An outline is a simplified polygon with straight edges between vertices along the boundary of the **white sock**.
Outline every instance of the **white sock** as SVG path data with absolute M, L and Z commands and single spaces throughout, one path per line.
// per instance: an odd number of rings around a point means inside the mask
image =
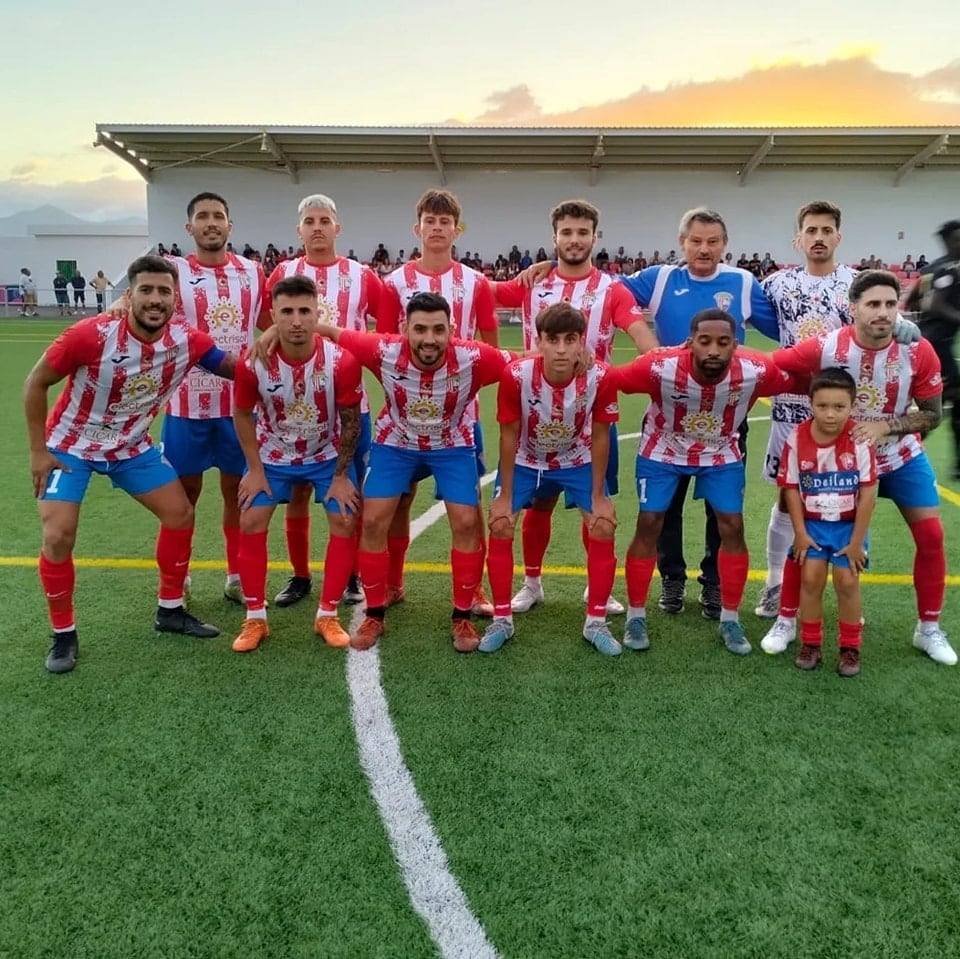
M 235 585 L 240 583 L 240 578 L 239 574 L 233 573 L 235 574 L 227 574 L 225 582 L 227 586 Z
M 606 621 L 604 616 L 597 616 L 587 615 L 585 623 L 585 627 L 604 625 Z
M 265 607 L 255 610 L 248 609 L 246 615 L 246 619 L 261 620 L 266 621 L 267 616 Z
M 779 586 L 782 581 L 784 567 L 789 550 L 794 538 L 793 527 L 789 515 L 780 511 L 778 504 L 774 503 L 771 512 L 768 526 L 766 546 L 768 571 L 765 585 L 769 588 Z
M 780 625 L 795 629 L 796 627 L 796 617 L 787 617 L 780 615 L 778 615 L 775 625 Z
M 542 578 L 539 576 L 534 577 L 526 576 L 524 578 L 524 585 L 535 591 L 542 590 Z
M 158 607 L 166 609 L 177 609 L 183 606 L 184 602 L 184 598 L 182 594 L 179 598 L 173 599 L 158 599 Z
M 628 606 L 627 615 L 627 619 L 639 618 L 644 619 L 646 618 L 646 611 L 645 607 L 638 607 Z
M 720 616 L 720 622 L 738 622 L 739 617 L 737 610 L 729 610 L 722 608 Z

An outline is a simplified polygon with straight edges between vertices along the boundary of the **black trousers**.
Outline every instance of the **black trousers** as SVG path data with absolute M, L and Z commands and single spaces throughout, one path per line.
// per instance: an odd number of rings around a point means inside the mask
M 944 321 L 921 323 L 921 331 L 933 347 L 941 363 L 941 373 L 944 387 L 943 400 L 952 402 L 952 407 L 950 420 L 953 437 L 955 467 L 960 468 L 960 370 L 954 351 L 954 346 L 957 327 Z
M 657 545 L 657 565 L 662 579 L 685 580 L 687 568 L 683 553 L 683 511 L 691 477 L 682 477 L 672 500 L 665 514 L 664 523 Z M 705 501 L 705 550 L 700 565 L 702 582 L 718 585 L 719 581 L 717 566 L 717 558 L 720 546 L 720 538 L 716 515 L 710 504 Z M 746 439 L 749 425 L 745 421 L 740 425 L 738 443 L 746 463 Z

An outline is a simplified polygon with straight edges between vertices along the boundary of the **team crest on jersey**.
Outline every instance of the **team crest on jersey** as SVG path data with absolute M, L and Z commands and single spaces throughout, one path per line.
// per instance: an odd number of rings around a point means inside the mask
M 901 369 L 899 361 L 891 360 L 884 365 L 884 376 L 887 381 L 899 381 Z
M 806 471 L 813 470 L 816 464 L 812 461 L 806 460 L 801 460 L 799 465 L 801 471 Z
M 597 297 L 595 293 L 591 292 L 585 292 L 580 299 L 580 309 L 586 311 L 591 309 L 596 301 Z
M 457 392 L 459 391 L 460 383 L 460 378 L 458 374 L 451 374 L 446 378 L 444 386 L 445 390 L 450 393 Z
M 878 413 L 882 412 L 885 402 L 885 396 L 869 382 L 863 382 L 858 385 L 856 401 L 856 407 L 859 412 L 864 413 Z
M 321 391 L 326 389 L 327 381 L 327 375 L 325 370 L 314 371 L 312 375 L 312 383 L 315 391 Z
M 209 332 L 215 336 L 220 333 L 232 331 L 240 325 L 240 314 L 235 305 L 228 298 L 222 297 L 208 309 L 204 318 Z
M 715 438 L 720 433 L 720 424 L 716 417 L 706 411 L 688 412 L 681 420 L 682 431 L 698 437 Z
M 715 294 L 713 298 L 717 307 L 722 310 L 727 311 L 733 302 L 733 295 L 728 292 L 722 291 Z
M 251 282 L 250 277 L 246 271 L 240 271 L 237 275 L 239 284 L 242 290 L 249 291 L 251 287 Z
M 730 390 L 726 404 L 729 407 L 736 407 L 742 398 L 742 391 L 738 390 Z
M 575 412 L 582 412 L 586 409 L 587 401 L 587 396 L 582 394 L 576 396 L 574 402 L 574 408 Z
M 320 322 L 328 323 L 332 325 L 336 325 L 339 318 L 339 310 L 336 304 L 332 304 L 318 295 L 318 300 L 317 304 L 318 310 L 318 318 Z
M 562 422 L 540 423 L 536 428 L 536 441 L 538 449 L 549 452 L 561 451 L 569 447 L 573 433 L 572 427 Z
M 146 373 L 140 373 L 127 379 L 122 390 L 121 399 L 111 404 L 109 408 L 112 413 L 134 414 L 151 409 L 157 397 L 159 390 L 159 384 L 152 376 Z
M 804 340 L 824 334 L 828 332 L 827 325 L 823 318 L 819 317 L 809 317 L 797 323 L 797 340 Z
M 843 452 L 839 455 L 838 459 L 840 467 L 845 470 L 850 470 L 854 468 L 855 464 L 855 456 L 849 452 Z
M 452 302 L 458 303 L 463 301 L 465 294 L 465 287 L 459 283 L 454 283 L 451 287 Z
M 340 292 L 349 292 L 352 287 L 352 277 L 348 274 L 339 274 L 338 284 Z

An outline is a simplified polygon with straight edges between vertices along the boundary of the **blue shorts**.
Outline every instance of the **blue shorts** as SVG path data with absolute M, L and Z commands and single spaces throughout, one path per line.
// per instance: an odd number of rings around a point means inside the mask
M 605 480 L 605 489 L 608 496 L 618 495 L 619 489 L 619 448 L 617 428 L 617 423 L 610 423 L 610 441 L 609 454 Z M 578 504 L 573 501 L 569 494 L 565 494 L 564 507 L 569 509 Z
M 531 507 L 536 500 L 550 499 L 564 492 L 566 509 L 577 507 L 588 513 L 592 513 L 592 464 L 583 465 L 549 470 L 540 470 L 521 465 L 515 465 L 511 508 L 512 512 Z M 498 494 L 500 489 L 499 470 L 495 486 Z
M 319 463 L 293 466 L 288 465 L 264 464 L 264 473 L 273 493 L 271 497 L 260 491 L 251 503 L 251 507 L 270 506 L 290 502 L 292 487 L 296 484 L 310 483 L 314 486 L 315 502 L 322 503 L 333 480 L 336 460 L 332 459 Z M 334 513 L 341 513 L 339 505 L 336 501 L 332 500 L 324 504 L 326 511 Z M 357 476 L 352 463 L 346 472 L 350 480 L 359 488 Z
M 479 490 L 475 450 L 471 447 L 459 447 L 436 450 L 402 449 L 373 442 L 362 490 L 364 498 L 392 498 L 409 492 L 411 484 L 433 474 L 436 484 L 438 498 L 448 502 L 473 506 L 479 504 Z
M 50 501 L 80 503 L 83 499 L 92 475 L 96 473 L 108 476 L 113 486 L 122 490 L 133 496 L 146 494 L 172 482 L 178 481 L 178 477 L 172 466 L 156 447 L 151 447 L 143 453 L 120 461 L 87 460 L 53 449 L 49 450 L 70 472 L 58 469 L 51 471 L 46 487 L 39 499 Z
M 808 534 L 821 548 L 808 550 L 805 558 L 825 561 L 839 568 L 850 568 L 851 564 L 846 556 L 837 556 L 836 553 L 848 545 L 854 528 L 854 522 L 849 520 L 835 521 L 827 521 L 812 519 L 806 519 L 805 524 Z M 869 551 L 869 537 L 867 537 L 864 545 L 865 551 Z M 788 553 L 793 557 L 793 547 Z M 869 568 L 869 560 L 865 567 Z
M 935 474 L 924 451 L 921 454 L 893 471 L 878 476 L 878 496 L 891 499 L 898 507 L 938 507 L 940 503 Z
M 637 456 L 635 470 L 640 512 L 666 512 L 677 489 L 681 476 L 694 477 L 694 499 L 704 499 L 719 513 L 742 514 L 744 501 L 745 467 L 742 461 L 716 466 L 692 466 L 668 464 Z
M 180 477 L 198 475 L 215 466 L 222 473 L 241 476 L 245 469 L 245 461 L 231 417 L 219 417 L 208 419 L 193 419 L 185 417 L 167 415 L 164 419 L 161 435 L 161 449 Z

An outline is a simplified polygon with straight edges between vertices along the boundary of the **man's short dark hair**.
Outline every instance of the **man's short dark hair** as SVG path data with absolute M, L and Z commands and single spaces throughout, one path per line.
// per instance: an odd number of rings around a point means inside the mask
M 815 200 L 806 204 L 800 208 L 797 214 L 797 226 L 798 230 L 803 230 L 803 220 L 809 215 L 828 215 L 833 217 L 835 221 L 835 226 L 839 231 L 841 223 L 841 211 L 839 207 L 829 201 L 821 200 Z
M 433 189 L 425 191 L 418 201 L 416 209 L 418 223 L 424 213 L 429 213 L 435 215 L 449 215 L 453 217 L 455 224 L 459 224 L 462 208 L 458 198 L 450 191 L 439 189 Z
M 153 254 L 147 254 L 136 258 L 127 268 L 127 278 L 131 288 L 135 285 L 137 275 L 141 273 L 167 274 L 171 276 L 175 285 L 178 280 L 178 272 L 174 263 L 164 257 Z
M 301 274 L 296 274 L 283 278 L 275 283 L 271 291 L 271 295 L 274 300 L 281 295 L 293 296 L 311 296 L 316 299 L 318 292 L 315 282 L 308 276 Z
M 737 333 L 737 320 L 729 313 L 721 309 L 715 307 L 703 310 L 697 313 L 692 317 L 690 325 L 690 336 L 695 336 L 699 327 L 703 323 L 713 321 L 721 321 L 730 324 L 732 336 L 736 337 Z
M 842 389 L 848 393 L 852 403 L 856 401 L 858 389 L 855 380 L 848 371 L 840 367 L 827 367 L 817 372 L 812 378 L 809 389 L 811 399 L 819 389 Z
M 848 295 L 849 301 L 854 303 L 859 301 L 866 290 L 876 286 L 887 286 L 893 289 L 899 299 L 901 289 L 898 279 L 893 273 L 885 270 L 861 270 L 850 284 Z
M 198 194 L 191 199 L 187 205 L 187 216 L 188 220 L 192 219 L 195 208 L 198 203 L 204 201 L 212 201 L 219 202 L 223 206 L 228 219 L 229 217 L 229 208 L 226 200 L 221 196 L 213 192 L 206 191 Z
M 406 303 L 405 314 L 408 321 L 413 312 L 426 312 L 430 313 L 443 312 L 449 322 L 451 315 L 450 305 L 442 295 L 430 292 L 418 292 Z
M 943 239 L 944 239 L 949 235 L 960 229 L 960 219 L 953 219 L 944 223 L 935 233 Z
M 588 219 L 592 221 L 594 233 L 596 232 L 599 222 L 599 210 L 594 206 L 585 200 L 578 199 L 561 202 L 551 212 L 551 221 L 553 232 L 556 233 L 558 221 L 563 218 Z
M 583 313 L 568 303 L 558 302 L 538 313 L 535 324 L 538 335 L 560 334 L 571 333 L 584 334 L 587 327 L 586 319 Z

